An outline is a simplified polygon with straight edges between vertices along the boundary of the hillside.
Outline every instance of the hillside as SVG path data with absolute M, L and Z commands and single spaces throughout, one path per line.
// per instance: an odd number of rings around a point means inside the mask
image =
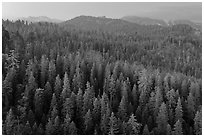
M 46 16 L 39 16 L 37 17 L 31 16 L 27 17 L 21 17 L 13 19 L 14 21 L 18 20 L 22 20 L 26 21 L 30 23 L 33 22 L 31 23 L 40 22 L 44 22 L 57 23 L 64 22 L 62 20 L 50 18 Z
M 120 19 L 130 22 L 135 23 L 142 25 L 154 25 L 167 26 L 168 25 L 165 21 L 161 20 L 155 19 L 144 17 L 130 16 L 125 16 Z
M 80 16 L 73 19 L 60 23 L 39 22 L 31 23 L 26 23 L 23 21 L 12 22 L 8 20 L 2 21 L 2 134 L 7 135 L 84 135 L 155 135 L 189 135 L 202 134 L 202 35 L 197 30 L 188 25 L 182 24 L 168 26 L 150 25 L 141 25 L 118 19 L 113 19 L 101 17 Z

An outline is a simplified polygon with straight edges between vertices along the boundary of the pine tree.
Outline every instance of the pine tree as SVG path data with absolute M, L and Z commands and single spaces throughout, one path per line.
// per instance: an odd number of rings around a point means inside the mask
M 5 122 L 6 126 L 5 124 L 6 134 L 8 135 L 12 135 L 16 133 L 14 133 L 15 125 L 15 120 L 14 116 L 13 111 L 11 108 L 7 114 Z
M 127 123 L 128 124 L 129 134 L 136 135 L 138 135 L 140 131 L 141 126 L 142 125 L 138 123 L 136 118 L 135 118 L 134 114 L 132 114 L 129 119 Z
M 194 119 L 194 130 L 196 135 L 202 135 L 202 112 L 201 111 L 197 111 L 197 112 Z
M 140 74 L 139 81 L 138 80 L 139 87 L 138 85 L 140 93 L 139 102 L 142 107 L 146 104 L 148 100 L 149 86 L 149 80 L 148 82 L 149 76 L 148 71 L 145 69 L 143 69 Z
M 161 93 L 161 89 L 158 87 L 156 87 L 156 91 L 155 100 L 155 107 L 154 116 L 155 118 L 158 114 L 160 106 L 161 105 L 163 101 L 163 97 Z
M 53 128 L 54 128 L 53 131 L 54 129 L 53 134 L 58 135 L 62 134 L 61 133 L 61 128 L 59 116 L 56 116 L 55 121 L 54 119 Z
M 72 120 L 73 117 L 74 115 L 74 103 L 73 105 L 74 102 L 70 99 L 72 98 L 67 98 L 64 104 L 63 105 L 62 111 L 63 117 L 66 117 L 67 112 Z
M 93 130 L 94 129 L 93 125 L 94 127 L 93 122 L 92 115 L 90 109 L 89 109 L 84 118 L 85 129 L 85 133 L 91 135 L 89 134 L 93 134 Z
M 149 112 L 153 114 L 155 109 L 155 93 L 153 92 L 151 92 L 148 104 Z
M 35 79 L 32 72 L 30 72 L 28 83 L 28 87 L 26 91 L 25 90 L 26 93 L 25 94 L 28 99 L 29 103 L 29 105 L 32 109 L 33 107 L 33 103 L 35 92 L 35 91 L 37 88 L 37 82 L 36 84 Z
M 34 115 L 32 110 L 29 110 L 28 114 L 27 118 L 28 117 L 29 124 L 32 126 L 35 122 L 35 115 Z
M 54 61 L 55 60 L 51 60 L 49 63 L 48 76 L 49 83 L 53 86 L 55 81 L 56 75 L 56 67 Z M 53 88 L 53 87 L 52 86 L 52 88 Z
M 50 110 L 51 112 L 53 108 L 56 107 L 57 107 L 57 99 L 55 93 L 53 93 L 51 102 L 50 106 Z
M 122 97 L 124 97 L 127 102 L 128 100 L 128 86 L 126 81 L 125 80 L 122 84 L 121 90 L 122 94 L 121 92 Z
M 42 124 L 40 124 L 37 129 L 37 134 L 40 135 L 44 135 L 44 130 L 42 126 Z
M 31 127 L 28 121 L 27 122 L 24 127 L 23 130 L 24 131 L 21 131 L 23 135 L 30 135 L 32 132 Z
M 80 88 L 76 96 L 76 126 L 77 124 L 80 131 L 80 128 L 83 132 L 83 126 L 84 128 L 83 123 L 83 93 L 81 89 Z
M 189 119 L 193 119 L 194 118 L 195 108 L 194 98 L 192 94 L 193 93 L 189 93 L 189 95 L 187 99 L 187 105 L 188 115 Z
M 172 130 L 170 125 L 168 123 L 167 128 L 166 130 L 167 132 L 166 131 L 167 135 L 172 135 Z
M 71 133 L 69 133 L 70 131 L 69 127 L 71 123 L 70 115 L 67 113 L 66 115 L 66 119 L 65 117 L 63 126 L 64 134 L 67 135 Z
M 65 72 L 64 76 L 63 89 L 60 96 L 63 103 L 65 102 L 66 98 L 70 97 L 71 96 L 70 83 L 69 81 L 67 72 Z
M 41 58 L 41 65 L 40 63 L 41 71 L 41 80 L 40 78 L 41 82 L 41 87 L 43 88 L 47 79 L 47 73 L 48 69 L 49 65 L 48 67 L 49 63 L 48 65 L 49 62 L 47 57 L 46 59 L 46 57 L 44 54 Z
M 60 76 L 58 74 L 55 81 L 55 84 L 54 91 L 58 101 L 59 101 L 61 92 L 62 92 L 62 88 Z
M 100 125 L 102 133 L 105 135 L 108 134 L 109 126 L 109 122 L 110 118 L 109 120 L 110 114 L 110 110 L 108 106 L 108 104 L 106 104 L 105 109 L 106 110 L 105 113 L 101 118 L 101 125 Z
M 150 135 L 149 130 L 147 125 L 145 125 L 143 131 L 143 135 Z
M 114 109 L 115 107 L 114 108 L 115 104 L 116 91 L 115 86 L 115 81 L 113 77 L 114 76 L 111 76 L 109 84 L 109 88 L 110 98 L 110 103 L 111 109 Z
M 99 124 L 101 117 L 101 106 L 100 99 L 99 98 L 95 98 L 94 102 L 93 103 L 94 106 L 93 111 L 93 120 L 95 124 Z
M 126 118 L 127 116 L 127 109 L 125 97 L 123 96 L 120 103 L 118 110 L 119 116 L 123 122 Z
M 136 90 L 136 85 L 134 84 L 132 91 L 132 99 L 134 108 L 137 108 L 138 106 L 138 97 L 139 99 L 138 95 L 139 96 L 138 93 L 137 88 Z M 134 109 L 134 111 L 135 111 L 135 110 Z
M 168 72 L 167 74 L 164 78 L 164 87 L 166 94 L 169 90 L 170 92 L 171 84 L 170 86 L 171 82 L 170 79 L 171 81 L 171 76 Z
M 166 134 L 166 131 L 168 122 L 168 118 L 166 105 L 167 104 L 163 103 L 162 104 L 160 107 L 159 112 L 157 117 L 157 121 L 156 121 L 158 126 L 158 130 L 160 134 Z
M 180 97 L 179 97 L 177 102 L 177 106 L 175 110 L 175 121 L 178 121 L 179 120 L 182 124 L 183 120 L 183 113 L 181 101 Z
M 83 98 L 83 114 L 85 115 L 87 113 L 88 109 L 92 110 L 93 108 L 93 104 L 94 94 L 92 90 L 92 87 L 90 87 L 90 83 L 88 81 L 87 83 L 86 87 L 87 85 Z
M 181 124 L 180 120 L 179 120 L 175 123 L 174 128 L 173 134 L 176 135 L 183 135 L 182 126 L 182 122 Z
M 58 53 L 56 61 L 56 73 L 60 75 L 61 77 L 63 74 L 63 68 L 62 65 L 63 67 L 63 62 L 61 57 L 59 53 Z
M 73 85 L 72 83 L 73 91 L 74 93 L 78 93 L 76 92 L 80 89 L 79 88 L 83 89 L 83 82 L 82 73 L 80 67 L 80 62 L 78 61 L 75 72 L 73 80 Z
M 40 120 L 43 114 L 43 111 L 44 107 L 43 109 L 44 103 L 44 90 L 42 89 L 36 89 L 34 101 L 35 107 L 35 114 L 38 119 L 39 120 Z
M 51 86 L 49 82 L 50 81 L 48 81 L 45 86 L 44 89 L 45 87 L 44 92 L 44 98 L 45 96 L 44 101 L 44 110 L 45 114 L 47 114 L 49 110 L 51 101 L 52 100 L 52 96 L 53 94 Z
M 188 93 L 188 83 L 186 79 L 185 78 L 182 82 L 181 89 L 181 96 L 183 96 L 186 100 Z
M 51 112 L 51 117 L 52 123 L 58 115 L 59 113 L 57 107 L 58 106 L 54 106 Z
M 53 125 L 53 123 L 51 119 L 49 117 L 49 119 L 46 125 L 46 131 L 45 131 L 47 135 L 52 135 L 54 130 Z
M 171 91 L 167 91 L 166 97 L 167 95 L 168 103 L 169 107 L 174 108 L 175 108 L 176 104 L 176 94 L 174 89 L 169 90 Z
M 32 135 L 38 135 L 38 130 L 37 132 L 38 128 L 36 122 L 35 122 L 32 127 Z
M 106 107 L 108 103 L 109 99 L 108 101 L 108 96 L 107 95 L 104 91 L 101 99 L 101 118 L 106 114 L 107 110 L 105 109 L 108 107 Z
M 115 135 L 119 133 L 119 127 L 117 119 L 114 115 L 114 114 L 112 111 L 109 123 L 110 128 L 109 129 L 109 134 L 111 135 Z
M 72 121 L 69 127 L 69 131 L 70 135 L 77 135 L 77 129 L 75 123 Z

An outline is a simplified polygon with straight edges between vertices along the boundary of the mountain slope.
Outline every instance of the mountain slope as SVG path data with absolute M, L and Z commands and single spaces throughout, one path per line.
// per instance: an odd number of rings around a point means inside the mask
M 17 21 L 18 19 L 22 20 L 30 22 L 28 23 L 33 22 L 33 23 L 36 22 L 46 22 L 59 23 L 63 21 L 57 19 L 53 19 L 45 16 L 41 16 L 37 17 L 30 16 L 28 17 L 24 17 L 16 19 Z
M 132 32 L 140 28 L 141 26 L 141 25 L 133 23 L 128 22 L 123 20 L 118 19 L 114 19 L 102 17 L 83 16 L 82 16 L 81 16 L 74 18 L 70 20 L 66 21 L 60 24 L 63 26 L 71 26 L 76 28 L 74 29 L 91 30 L 101 30 L 111 32 L 124 32 L 124 33 L 128 32 Z
M 131 16 L 125 16 L 120 19 L 130 22 L 135 23 L 142 25 L 156 25 L 167 26 L 166 22 L 162 20 L 154 19 L 145 17 Z

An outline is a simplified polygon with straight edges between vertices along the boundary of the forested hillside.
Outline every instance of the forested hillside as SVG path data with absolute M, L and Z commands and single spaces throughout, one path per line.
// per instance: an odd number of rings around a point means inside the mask
M 25 135 L 30 134 L 53 134 L 57 135 L 68 134 L 96 134 L 100 135 L 115 134 L 133 135 L 138 134 L 142 135 L 157 134 L 179 135 L 184 134 L 190 135 L 195 134 L 202 134 L 202 36 L 202 32 L 196 30 L 188 25 L 173 25 L 169 27 L 164 27 L 156 25 L 145 26 L 114 19 L 81 16 L 59 24 L 43 22 L 35 23 L 29 23 L 25 21 L 20 21 L 12 22 L 8 20 L 3 20 L 2 31 L 2 123 L 3 134 L 21 134 Z

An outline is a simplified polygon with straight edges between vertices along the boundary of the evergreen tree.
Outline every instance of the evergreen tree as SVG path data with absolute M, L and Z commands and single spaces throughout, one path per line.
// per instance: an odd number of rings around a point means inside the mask
M 27 117 L 28 117 L 28 121 L 31 126 L 35 123 L 35 116 L 32 110 L 29 110 Z
M 166 95 L 168 100 L 169 107 L 174 108 L 175 108 L 176 104 L 176 94 L 174 89 L 170 89 L 172 90 L 168 91 Z
M 183 113 L 181 101 L 180 97 L 179 97 L 177 102 L 177 106 L 175 110 L 175 121 L 178 121 L 179 120 L 182 124 L 183 120 Z
M 86 87 L 87 85 L 85 92 L 83 96 L 83 114 L 85 115 L 87 113 L 88 109 L 92 110 L 93 108 L 93 104 L 94 94 L 92 90 L 92 87 L 90 87 L 90 83 L 87 82 L 87 83 Z
M 66 135 L 70 134 L 70 130 L 69 127 L 71 123 L 71 121 L 70 116 L 67 112 L 66 117 L 64 120 L 63 129 L 65 135 Z
M 148 127 L 149 126 L 145 125 L 143 131 L 143 135 L 149 135 L 150 134 L 149 131 Z
M 134 135 L 138 135 L 140 131 L 141 126 L 142 125 L 138 123 L 136 118 L 135 118 L 134 114 L 132 114 L 129 119 L 127 123 L 128 124 L 128 128 L 129 134 Z
M 44 107 L 43 109 L 44 103 L 44 90 L 42 89 L 36 89 L 34 101 L 35 107 L 35 114 L 38 119 L 39 120 L 40 120 L 43 114 L 43 111 Z
M 93 120 L 95 124 L 99 124 L 100 123 L 101 115 L 101 106 L 100 99 L 99 98 L 95 98 L 94 102 L 93 103 L 94 106 L 93 111 Z
M 28 121 L 27 122 L 24 127 L 22 133 L 24 135 L 29 135 L 33 132 L 32 131 L 31 127 Z
M 55 81 L 55 84 L 54 91 L 58 101 L 59 101 L 61 92 L 62 92 L 62 88 L 60 76 L 58 74 Z
M 138 95 L 139 97 L 137 89 L 135 88 L 137 88 L 135 84 L 134 85 L 132 91 L 132 100 L 134 108 L 137 108 L 138 106 L 138 97 L 139 99 Z M 135 111 L 135 110 L 134 109 L 134 111 Z
M 53 108 L 56 107 L 57 107 L 57 99 L 55 93 L 53 93 L 51 102 L 50 106 L 50 110 L 51 112 Z
M 66 98 L 70 97 L 71 96 L 70 83 L 69 81 L 67 72 L 65 72 L 64 76 L 63 89 L 60 96 L 63 103 L 65 102 Z
M 157 118 L 157 122 L 156 120 L 158 128 L 158 132 L 161 134 L 166 134 L 166 131 L 168 122 L 168 118 L 166 104 L 165 105 L 164 101 L 160 107 L 159 112 Z
M 194 119 L 194 130 L 196 135 L 201 135 L 202 133 L 202 112 L 201 111 L 197 111 L 197 112 Z
M 48 78 L 49 82 L 52 86 L 52 88 L 55 87 L 53 86 L 55 81 L 56 75 L 56 67 L 54 61 L 55 60 L 51 60 L 49 63 L 48 74 Z
M 42 126 L 42 124 L 40 124 L 37 129 L 37 134 L 40 135 L 44 135 L 44 130 Z
M 33 107 L 33 103 L 35 92 L 37 88 L 37 82 L 36 84 L 35 79 L 32 72 L 31 72 L 29 76 L 28 84 L 27 88 L 28 87 L 26 91 L 25 89 L 25 94 L 28 99 L 29 103 L 29 105 L 32 109 Z
M 11 108 L 7 114 L 5 122 L 5 127 L 6 133 L 7 135 L 11 135 L 15 134 L 15 130 L 14 132 L 15 126 L 15 120 L 14 116 L 13 111 Z
M 167 135 L 172 135 L 172 130 L 170 125 L 168 123 L 167 127 L 166 132 L 167 130 Z
M 125 97 L 123 96 L 120 103 L 118 110 L 119 116 L 123 122 L 127 117 L 127 109 Z
M 83 79 L 82 81 L 83 77 L 82 79 L 82 73 L 80 67 L 80 62 L 78 62 L 76 68 L 73 80 L 73 85 L 72 83 L 73 87 L 72 85 L 73 89 L 73 92 L 76 93 L 79 89 L 79 88 L 83 89 Z
M 105 109 L 108 107 L 106 107 L 108 103 L 109 100 L 107 95 L 104 91 L 101 99 L 101 118 L 106 114 L 107 110 Z
M 46 131 L 45 131 L 47 135 L 52 135 L 54 130 L 53 125 L 53 123 L 51 119 L 49 117 L 49 119 L 46 125 Z
M 47 75 L 48 67 L 49 63 L 48 65 L 49 62 L 47 57 L 46 59 L 46 57 L 44 54 L 41 58 L 41 65 L 40 63 L 41 71 L 41 80 L 40 78 L 41 82 L 41 87 L 43 88 L 47 79 Z
M 174 128 L 173 134 L 176 135 L 182 135 L 183 134 L 182 127 L 182 122 L 181 124 L 180 120 L 179 120 L 175 123 Z
M 83 123 L 83 93 L 81 89 L 80 88 L 76 96 L 76 125 L 80 126 L 79 127 L 79 131 L 81 129 L 83 132 L 83 126 L 84 128 Z
M 89 109 L 86 114 L 84 118 L 85 129 L 85 133 L 88 134 L 93 134 L 94 130 L 92 129 L 94 129 L 93 125 L 94 127 L 93 122 L 92 115 L 90 109 Z
M 110 128 L 109 129 L 109 134 L 111 135 L 115 135 L 119 133 L 119 127 L 117 119 L 114 115 L 114 114 L 112 111 L 109 123 Z
M 77 135 L 77 129 L 75 123 L 72 121 L 69 127 L 69 131 L 70 135 Z
M 56 116 L 56 117 L 53 124 L 53 131 L 54 129 L 53 134 L 58 135 L 62 134 L 61 133 L 61 128 L 59 116 Z
M 163 97 L 161 93 L 161 89 L 158 87 L 156 87 L 156 91 L 155 100 L 155 107 L 154 116 L 155 118 L 158 114 L 160 106 L 161 105 L 163 101 Z
M 74 102 L 70 99 L 72 98 L 67 98 L 64 104 L 63 103 L 62 113 L 65 118 L 67 113 L 68 113 L 71 119 L 73 118 L 74 114 L 74 103 L 73 105 Z
M 194 117 L 195 109 L 195 105 L 194 98 L 192 94 L 193 93 L 189 93 L 189 95 L 187 99 L 187 105 L 188 115 L 189 119 L 193 119 Z
M 109 122 L 110 118 L 109 120 L 110 114 L 110 110 L 108 106 L 108 104 L 106 104 L 105 111 L 106 109 L 105 113 L 101 118 L 101 125 L 100 125 L 102 133 L 105 135 L 108 134 L 109 126 Z
M 51 101 L 52 100 L 52 96 L 53 94 L 51 86 L 49 82 L 50 81 L 48 81 L 45 86 L 44 89 L 44 110 L 45 114 L 47 114 L 49 110 Z

